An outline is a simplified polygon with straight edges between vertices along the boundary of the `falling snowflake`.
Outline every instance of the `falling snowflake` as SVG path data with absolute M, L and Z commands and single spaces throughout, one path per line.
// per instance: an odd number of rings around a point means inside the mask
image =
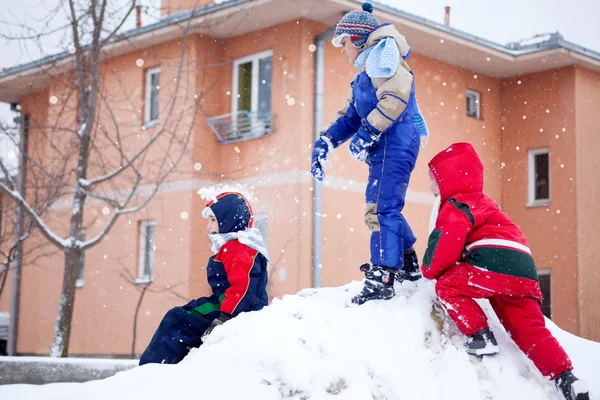
M 136 66 L 141 67 L 144 65 L 144 60 L 140 58 L 136 60 Z
M 186 220 L 188 219 L 189 215 L 187 212 L 183 211 L 180 215 L 181 219 Z

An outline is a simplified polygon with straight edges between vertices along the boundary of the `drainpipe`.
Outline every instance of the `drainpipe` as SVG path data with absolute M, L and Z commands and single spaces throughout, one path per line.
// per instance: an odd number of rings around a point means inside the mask
M 17 335 L 18 317 L 20 305 L 20 291 L 22 263 L 22 242 L 18 242 L 15 255 L 15 259 L 13 273 L 13 284 L 12 291 L 11 308 L 9 324 L 9 337 L 8 356 L 16 356 L 16 347 Z M 19 170 L 17 180 L 17 189 L 20 195 L 25 199 L 25 185 L 26 163 L 26 158 L 25 154 L 27 143 L 28 115 L 22 115 L 18 117 L 20 137 L 19 140 Z M 23 219 L 24 213 L 22 207 L 17 205 L 15 221 L 16 222 L 15 233 L 15 239 L 17 242 L 23 233 Z
M 315 43 L 316 47 L 315 56 L 315 96 L 314 119 L 314 137 L 315 141 L 320 137 L 320 133 L 323 123 L 324 72 L 324 49 L 325 45 L 333 35 L 335 29 L 335 25 L 316 38 Z M 323 184 L 313 180 L 313 244 L 312 249 L 313 253 L 312 262 L 312 287 L 316 288 L 321 286 L 322 243 L 322 202 Z

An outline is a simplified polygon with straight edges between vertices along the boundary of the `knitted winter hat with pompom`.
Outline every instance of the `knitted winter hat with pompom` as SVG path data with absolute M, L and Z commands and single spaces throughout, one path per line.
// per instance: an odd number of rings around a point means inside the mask
M 354 10 L 349 12 L 338 22 L 332 42 L 335 47 L 342 47 L 342 39 L 348 36 L 355 47 L 360 48 L 364 45 L 369 35 L 379 24 L 379 22 L 373 14 L 373 6 L 368 2 L 362 3 L 362 10 Z

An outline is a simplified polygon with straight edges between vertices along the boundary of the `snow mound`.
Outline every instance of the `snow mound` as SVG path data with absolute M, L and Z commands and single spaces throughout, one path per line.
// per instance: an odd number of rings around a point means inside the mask
M 213 331 L 205 345 L 193 350 L 179 365 L 148 365 L 119 373 L 111 378 L 79 384 L 57 384 L 41 386 L 16 385 L 0 387 L 0 398 L 73 399 L 125 399 L 142 398 L 146 400 L 183 399 L 325 399 L 494 399 L 561 399 L 553 386 L 514 345 L 493 314 L 487 302 L 482 302 L 501 347 L 501 353 L 497 356 L 480 359 L 467 355 L 462 348 L 463 338 L 436 306 L 433 283 L 424 281 L 418 284 L 406 283 L 396 285 L 397 297 L 388 301 L 373 301 L 360 306 L 350 305 L 349 299 L 361 289 L 361 283 L 355 282 L 342 287 L 304 290 L 296 295 L 288 295 L 259 312 L 244 314 Z M 577 375 L 587 380 L 594 400 L 600 400 L 600 383 L 594 379 L 600 358 L 600 344 L 584 340 L 564 332 L 550 322 L 549 327 L 555 333 L 574 361 Z

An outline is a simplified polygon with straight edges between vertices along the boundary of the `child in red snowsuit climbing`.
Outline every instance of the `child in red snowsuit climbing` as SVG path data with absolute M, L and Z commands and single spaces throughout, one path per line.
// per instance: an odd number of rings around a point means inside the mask
M 533 362 L 543 375 L 553 380 L 567 400 L 586 400 L 590 398 L 584 383 L 573 375 L 571 361 L 564 350 L 546 327 L 540 304 L 542 299 L 535 264 L 525 238 L 519 227 L 502 211 L 492 199 L 483 193 L 483 166 L 473 147 L 467 143 L 456 143 L 436 155 L 429 163 L 431 186 L 439 208 L 435 207 L 432 215 L 428 245 L 421 268 L 424 278 L 437 280 L 435 288 L 440 301 L 463 334 L 469 336 L 466 343 L 467 352 L 474 355 L 494 354 L 499 351 L 495 337 L 489 328 L 486 316 L 474 299 L 487 299 L 516 344 Z
M 215 327 L 219 326 L 243 312 L 257 311 L 269 304 L 266 289 L 268 278 L 268 259 L 264 242 L 259 230 L 253 227 L 253 214 L 250 205 L 244 196 L 235 192 L 228 192 L 217 195 L 215 200 L 208 203 L 202 214 L 208 221 L 207 228 L 215 255 L 210 258 L 206 269 L 208 282 L 212 290 L 212 295 L 193 300 L 186 305 L 174 307 L 167 312 L 150 342 L 140 359 L 140 365 L 151 363 L 175 364 L 185 357 L 190 349 L 199 346 L 203 340 Z

